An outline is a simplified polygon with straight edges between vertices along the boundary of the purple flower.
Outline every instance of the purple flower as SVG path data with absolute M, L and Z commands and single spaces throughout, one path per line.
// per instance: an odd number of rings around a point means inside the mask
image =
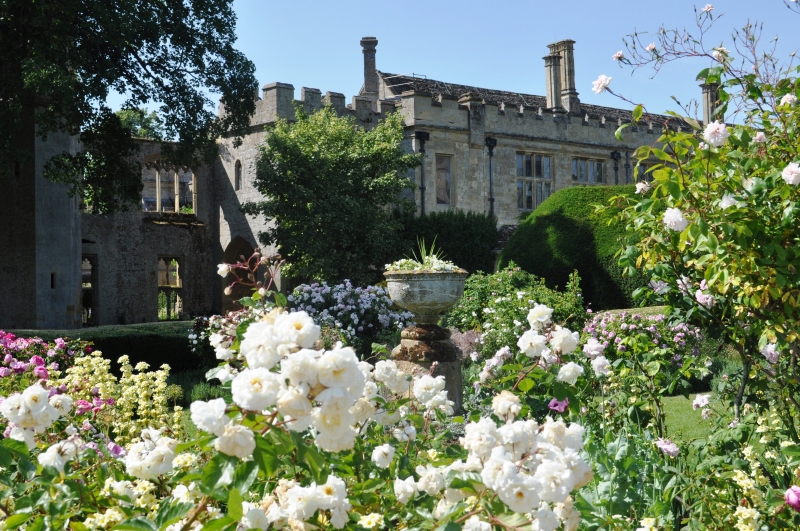
M 4 377 L 9 376 L 12 372 L 9 368 L 3 367 L 1 367 L 0 370 L 0 377 Z
M 123 457 L 127 454 L 124 448 L 112 441 L 107 442 L 107 447 L 112 456 L 117 457 Z
M 29 364 L 25 362 L 15 361 L 14 361 L 9 364 L 10 367 L 15 373 L 20 374 L 26 371 L 29 365 Z
M 4 363 L 8 364 L 15 360 L 11 354 L 6 354 L 3 359 Z
M 37 367 L 42 367 L 45 365 L 45 361 L 42 357 L 38 355 L 35 355 L 30 358 L 30 363 Z
M 92 409 L 92 404 L 85 400 L 78 400 L 77 404 L 76 405 L 76 412 L 80 415 L 86 413 Z
M 569 402 L 568 397 L 564 397 L 566 398 L 562 401 L 558 401 L 558 399 L 554 398 L 549 402 L 548 406 L 552 411 L 556 411 L 562 413 L 567 409 Z
M 49 379 L 49 374 L 46 368 L 42 366 L 36 366 L 33 371 L 34 376 L 42 380 L 46 380 Z
M 796 511 L 800 511 L 800 487 L 793 485 L 785 492 L 785 500 L 786 504 Z

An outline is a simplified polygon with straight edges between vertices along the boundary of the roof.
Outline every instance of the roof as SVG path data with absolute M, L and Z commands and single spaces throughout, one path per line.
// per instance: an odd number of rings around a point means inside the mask
M 448 98 L 457 98 L 466 93 L 471 93 L 483 99 L 485 103 L 496 104 L 504 103 L 506 107 L 517 108 L 522 106 L 546 109 L 546 97 L 544 96 L 497 90 L 444 82 L 430 79 L 406 75 L 398 75 L 379 71 L 378 73 L 383 79 L 386 86 L 391 92 L 391 97 L 400 96 L 403 92 L 412 91 L 419 93 Z M 632 121 L 632 111 L 623 109 L 581 103 L 581 111 L 569 113 L 576 116 L 589 116 L 596 119 L 603 117 L 607 120 L 616 122 L 620 119 L 623 123 Z M 675 121 L 675 117 L 651 114 L 643 114 L 641 121 L 645 123 L 650 122 L 663 123 L 670 120 Z

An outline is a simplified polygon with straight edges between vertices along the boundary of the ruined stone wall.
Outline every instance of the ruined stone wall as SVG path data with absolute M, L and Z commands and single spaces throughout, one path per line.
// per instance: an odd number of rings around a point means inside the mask
M 80 325 L 80 221 L 77 198 L 68 198 L 66 185 L 52 183 L 44 177 L 44 164 L 52 157 L 63 152 L 76 153 L 77 139 L 62 133 L 50 133 L 46 142 L 36 136 L 34 121 L 36 109 L 34 101 L 24 103 L 22 119 L 15 140 L 20 157 L 19 165 L 3 170 L 8 172 L 3 178 L 5 203 L 0 213 L 0 296 L 4 302 L 0 307 L 0 328 L 72 328 Z
M 178 260 L 182 286 L 180 290 L 184 316 L 211 313 L 214 306 L 212 287 L 216 271 L 211 240 L 214 205 L 211 168 L 202 167 L 194 169 L 197 201 L 193 215 L 132 210 L 110 216 L 98 216 L 87 213 L 82 214 L 83 254 L 96 257 L 95 324 L 125 324 L 158 321 L 158 257 L 170 257 Z M 141 140 L 139 157 L 143 160 L 158 158 L 161 142 Z

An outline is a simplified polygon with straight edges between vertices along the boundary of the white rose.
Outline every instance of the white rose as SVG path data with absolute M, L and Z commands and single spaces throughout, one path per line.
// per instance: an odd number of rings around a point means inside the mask
M 433 377 L 429 375 L 425 375 L 414 380 L 412 390 L 414 395 L 421 403 L 425 404 L 432 400 L 435 396 L 443 390 L 445 386 L 445 381 L 443 376 Z
M 38 461 L 42 466 L 50 466 L 56 468 L 59 473 L 63 473 L 65 465 L 68 461 L 76 458 L 78 453 L 78 448 L 72 441 L 62 441 L 51 446 L 44 452 L 39 454 Z
M 477 515 L 473 515 L 465 521 L 462 527 L 463 531 L 492 531 L 492 526 L 487 522 L 482 521 Z
M 442 491 L 445 487 L 445 480 L 440 470 L 429 464 L 425 466 L 419 464 L 415 470 L 420 475 L 420 479 L 417 483 L 417 488 L 421 491 L 425 491 L 428 495 L 433 496 Z
M 566 383 L 570 385 L 574 385 L 579 377 L 583 374 L 584 370 L 583 367 L 573 362 L 569 362 L 561 367 L 557 376 L 557 380 Z
M 319 360 L 317 364 L 320 383 L 328 387 L 337 387 L 345 389 L 354 397 L 360 397 L 363 393 L 366 379 L 359 366 L 359 361 L 352 347 L 345 347 L 325 352 Z
M 240 346 L 240 353 L 246 358 L 248 366 L 251 368 L 263 367 L 269 369 L 275 366 L 280 360 L 282 356 L 278 352 L 279 343 L 274 334 L 273 324 L 265 322 L 254 322 L 248 326 L 247 330 L 243 333 L 243 339 Z
M 800 184 L 800 164 L 793 162 L 788 165 L 782 172 L 782 178 L 786 183 L 794 186 Z
M 398 502 L 404 505 L 414 498 L 417 492 L 417 488 L 413 476 L 410 476 L 404 480 L 397 478 L 394 483 L 394 493 Z
M 254 411 L 262 411 L 276 404 L 278 394 L 281 389 L 281 383 L 278 375 L 263 367 L 252 369 L 245 369 L 232 380 L 231 387 L 233 401 L 245 410 Z
M 305 417 L 311 414 L 313 408 L 311 402 L 307 396 L 307 389 L 295 387 L 291 387 L 280 391 L 277 403 L 278 411 L 285 417 L 289 416 L 296 419 Z M 295 431 L 299 431 L 290 424 L 289 428 Z
M 384 469 L 389 467 L 393 459 L 395 452 L 395 448 L 388 444 L 384 444 L 375 448 L 372 454 L 372 461 L 380 468 Z
M 705 129 L 703 135 L 705 141 L 712 146 L 717 147 L 724 145 L 730 135 L 725 124 L 718 121 L 713 122 L 708 124 Z
M 265 531 L 269 528 L 270 523 L 264 510 L 259 505 L 245 501 L 242 504 L 242 511 L 243 515 L 240 521 L 241 525 L 244 529 L 262 529 L 260 530 Z
M 579 343 L 579 336 L 578 332 L 573 332 L 566 328 L 557 326 L 555 331 L 551 334 L 550 345 L 554 351 L 559 351 L 562 355 L 572 353 L 577 347 Z
M 217 274 L 224 278 L 225 277 L 231 272 L 231 268 L 228 264 L 222 263 L 223 264 L 218 264 L 218 269 Z
M 798 99 L 794 94 L 787 94 L 782 97 L 780 101 L 780 105 L 793 105 L 797 103 Z
M 702 395 L 703 394 L 698 394 L 693 402 L 693 408 L 694 410 L 705 408 L 709 404 L 710 400 L 710 394 Z
M 320 327 L 314 323 L 313 319 L 304 310 L 299 312 L 285 313 L 278 316 L 275 321 L 274 325 L 274 332 L 278 339 L 282 343 L 294 343 L 303 348 L 311 348 L 319 338 L 321 333 Z
M 546 337 L 538 333 L 538 330 L 528 330 L 519 338 L 517 345 L 525 355 L 532 358 L 540 356 L 546 348 Z
M 550 323 L 553 311 L 554 310 L 542 304 L 536 304 L 529 312 L 527 318 L 530 325 L 533 329 L 540 329 L 544 326 Z
M 538 494 L 539 488 L 536 481 L 529 477 L 518 476 L 515 482 L 500 487 L 497 491 L 499 498 L 513 511 L 523 514 L 528 513 L 540 504 L 540 498 Z
M 72 408 L 73 404 L 73 400 L 70 396 L 62 394 L 57 394 L 50 397 L 49 402 L 52 407 L 57 411 L 60 416 L 64 416 L 68 415 Z
M 757 132 L 753 140 L 753 142 L 758 143 L 765 143 L 767 142 L 767 138 L 764 132 L 762 131 L 758 131 L 760 132 Z
M 645 182 L 638 182 L 636 185 L 636 193 L 642 195 L 646 194 L 650 189 L 650 187 L 649 183 Z
M 254 434 L 252 431 L 244 426 L 233 424 L 228 424 L 218 439 L 215 440 L 214 446 L 216 450 L 227 455 L 243 458 L 251 457 L 256 445 Z
M 600 356 L 592 360 L 591 364 L 593 369 L 595 373 L 598 377 L 603 376 L 607 376 L 611 373 L 610 366 L 609 362 L 605 356 Z
M 730 194 L 725 194 L 720 201 L 720 208 L 724 210 L 732 206 L 735 206 L 737 202 L 734 196 Z
M 586 343 L 583 348 L 583 351 L 587 357 L 591 359 L 595 359 L 603 353 L 605 346 L 595 338 L 591 337 Z
M 492 399 L 492 409 L 496 416 L 503 419 L 509 418 L 512 419 L 518 415 L 521 409 L 520 398 L 507 390 L 506 389 Z
M 600 94 L 606 91 L 612 79 L 611 77 L 603 75 L 599 75 L 598 79 L 596 81 L 592 82 L 593 86 L 592 91 L 596 94 Z
M 668 229 L 679 232 L 683 231 L 688 225 L 688 220 L 683 215 L 679 208 L 667 208 L 663 216 L 663 220 L 664 224 Z
M 190 405 L 191 421 L 200 429 L 218 436 L 223 432 L 225 427 L 230 421 L 225 412 L 227 406 L 223 398 L 217 398 L 207 402 L 201 401 L 195 401 Z
M 306 383 L 311 389 L 318 384 L 318 362 L 321 352 L 309 349 L 303 349 L 290 355 L 280 362 L 280 373 L 282 377 L 289 380 L 292 385 L 298 386 Z
M 9 433 L 9 438 L 22 442 L 25 442 L 29 450 L 33 450 L 36 446 L 34 430 L 30 429 L 22 428 L 18 426 L 14 426 Z

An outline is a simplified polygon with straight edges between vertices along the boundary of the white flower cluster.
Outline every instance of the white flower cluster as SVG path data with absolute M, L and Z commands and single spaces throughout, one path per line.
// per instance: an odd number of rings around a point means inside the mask
M 421 261 L 407 258 L 399 260 L 385 266 L 386 271 L 427 271 L 444 272 L 453 271 L 463 271 L 452 262 L 444 260 L 435 255 L 428 255 Z
M 140 479 L 149 480 L 172 470 L 175 456 L 175 449 L 178 443 L 176 440 L 162 435 L 158 430 L 149 428 L 142 430 L 141 441 L 135 442 L 130 448 L 125 458 L 126 469 L 127 473 Z
M 466 463 L 458 461 L 444 469 L 417 471 L 421 478 L 416 485 L 417 491 L 437 492 L 445 487 L 444 481 L 437 478 L 450 470 L 478 472 L 485 486 L 497 493 L 498 497 L 513 511 L 523 514 L 530 513 L 536 529 L 553 531 L 563 523 L 565 528 L 576 529 L 579 516 L 572 509 L 570 493 L 591 481 L 592 471 L 581 457 L 584 429 L 576 424 L 568 425 L 548 418 L 542 426 L 532 420 L 508 422 L 499 428 L 490 418 L 483 418 L 479 422 L 466 424 L 464 437 L 460 439 L 462 446 L 470 452 Z M 395 492 L 411 490 L 406 479 L 403 486 L 395 482 Z M 445 501 L 453 496 L 445 493 Z
M 425 375 L 414 380 L 412 390 L 415 397 L 421 403 L 429 410 L 442 409 L 447 415 L 452 415 L 454 403 L 447 399 L 447 393 L 444 389 L 445 385 L 444 375 L 435 377 L 429 375 Z
M 0 414 L 8 420 L 10 429 L 9 436 L 13 439 L 25 442 L 31 450 L 35 446 L 34 433 L 42 433 L 47 429 L 60 417 L 65 416 L 71 411 L 73 404 L 73 399 L 67 395 L 57 394 L 50 396 L 50 392 L 38 383 L 30 386 L 21 393 L 16 393 L 2 400 L 0 404 Z
M 348 521 L 348 512 L 351 508 L 347 495 L 345 481 L 331 474 L 323 485 L 311 484 L 305 488 L 293 480 L 281 479 L 273 494 L 268 496 L 258 504 L 247 502 L 243 503 L 243 516 L 240 522 L 239 529 L 260 529 L 264 531 L 270 528 L 281 529 L 288 527 L 292 529 L 304 529 L 303 522 L 311 517 L 317 511 L 329 511 L 329 522 L 337 529 L 343 528 Z

